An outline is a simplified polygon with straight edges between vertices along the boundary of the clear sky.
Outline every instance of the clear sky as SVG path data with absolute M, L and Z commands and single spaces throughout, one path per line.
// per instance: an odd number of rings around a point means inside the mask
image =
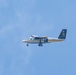
M 0 75 L 76 75 L 76 0 L 0 0 Z M 35 34 L 39 36 L 45 36 L 58 37 L 60 33 L 63 28 L 66 28 L 68 31 L 67 38 L 64 42 L 58 43 L 45 44 L 43 47 L 38 47 L 38 45 L 31 45 L 28 47 L 26 47 L 26 44 L 22 43 L 22 40 L 27 38 L 28 37 L 33 34 Z

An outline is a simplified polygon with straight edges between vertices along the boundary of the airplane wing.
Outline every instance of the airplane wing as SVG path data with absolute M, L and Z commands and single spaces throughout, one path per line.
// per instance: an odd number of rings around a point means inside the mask
M 45 36 L 40 37 L 35 35 L 32 35 L 30 36 L 36 40 L 40 40 L 47 39 L 49 37 Z
M 46 36 L 41 37 L 44 39 L 49 38 Z

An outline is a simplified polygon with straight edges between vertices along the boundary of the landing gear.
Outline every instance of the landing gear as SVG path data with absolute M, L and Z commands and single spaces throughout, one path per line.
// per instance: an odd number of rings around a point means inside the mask
M 26 44 L 26 46 L 29 46 L 29 44 Z
M 42 47 L 44 45 L 41 44 L 39 44 L 37 45 Z
M 41 43 L 41 39 L 38 45 L 39 46 L 43 46 L 42 41 Z

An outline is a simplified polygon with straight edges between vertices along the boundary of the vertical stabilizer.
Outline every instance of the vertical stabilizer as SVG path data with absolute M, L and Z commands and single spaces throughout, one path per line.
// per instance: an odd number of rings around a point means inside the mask
M 60 34 L 58 38 L 59 39 L 66 39 L 67 29 L 63 29 Z

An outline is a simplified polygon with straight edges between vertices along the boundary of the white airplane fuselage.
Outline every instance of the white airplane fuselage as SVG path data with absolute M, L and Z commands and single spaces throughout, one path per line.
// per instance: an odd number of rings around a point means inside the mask
M 58 42 L 64 41 L 62 40 L 64 39 L 52 38 L 54 39 L 50 38 L 49 38 L 47 42 L 46 42 L 43 40 L 42 39 L 41 41 L 44 45 L 46 43 Z M 24 43 L 33 44 L 38 44 L 40 41 L 40 40 L 23 40 Z

